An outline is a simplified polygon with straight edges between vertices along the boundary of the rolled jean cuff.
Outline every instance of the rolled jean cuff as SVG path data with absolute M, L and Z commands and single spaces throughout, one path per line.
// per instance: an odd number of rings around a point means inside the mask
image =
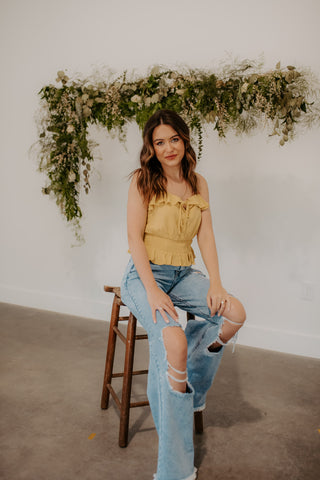
M 198 407 L 194 407 L 194 412 L 200 412 L 204 410 L 206 406 L 206 404 L 204 404 Z
M 197 469 L 195 466 L 194 469 L 193 473 L 189 476 L 182 479 L 180 480 L 195 480 L 197 477 Z M 153 476 L 153 480 L 157 480 L 157 477 L 155 473 Z

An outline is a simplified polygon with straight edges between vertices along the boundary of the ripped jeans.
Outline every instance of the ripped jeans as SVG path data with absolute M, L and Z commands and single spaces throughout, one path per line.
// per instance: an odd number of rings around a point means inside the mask
M 157 265 L 149 262 L 158 287 L 168 294 L 175 306 L 201 318 L 201 320 L 188 320 L 185 330 L 188 345 L 187 368 L 187 383 L 186 394 L 173 389 L 168 380 L 168 362 L 163 337 L 163 329 L 170 326 L 179 327 L 179 324 L 168 315 L 169 323 L 165 322 L 157 310 L 157 324 L 153 322 L 152 315 L 146 292 L 134 265 L 130 258 L 121 285 L 121 294 L 123 301 L 140 322 L 148 334 L 150 356 L 147 393 L 154 421 L 159 439 L 157 472 L 154 478 L 158 480 L 191 480 L 196 478 L 196 469 L 194 465 L 193 428 L 193 412 L 205 409 L 206 395 L 212 383 L 222 357 L 224 346 L 216 352 L 210 352 L 207 347 L 217 340 L 224 317 L 216 315 L 211 318 L 206 298 L 209 287 L 209 279 L 199 271 L 189 266 Z

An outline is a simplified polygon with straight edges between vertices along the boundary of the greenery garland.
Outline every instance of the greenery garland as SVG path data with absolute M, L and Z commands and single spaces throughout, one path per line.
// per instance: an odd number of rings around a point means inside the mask
M 254 62 L 246 60 L 235 65 L 225 66 L 220 74 L 197 69 L 166 70 L 158 66 L 153 67 L 146 76 L 135 78 L 126 72 L 117 78 L 106 81 L 97 81 L 93 78 L 70 80 L 64 71 L 58 71 L 57 86 L 51 84 L 42 88 L 39 93 L 42 107 L 38 121 L 39 131 L 39 171 L 45 172 L 49 180 L 48 185 L 42 189 L 43 193 L 53 195 L 64 216 L 75 228 L 76 237 L 81 241 L 79 220 L 83 214 L 78 203 L 82 183 L 86 194 L 90 188 L 89 178 L 94 158 L 92 151 L 96 144 L 89 139 L 88 128 L 90 124 L 99 124 L 106 127 L 110 133 L 117 134 L 120 141 L 124 141 L 128 124 L 134 120 L 142 129 L 149 116 L 159 109 L 166 108 L 177 111 L 186 121 L 193 132 L 197 132 L 199 158 L 203 147 L 203 126 L 211 124 L 220 137 L 224 137 L 230 128 L 238 134 L 251 132 L 261 121 L 268 121 L 272 128 L 271 135 L 277 135 L 281 146 L 293 138 L 298 124 L 308 126 L 320 121 L 319 106 L 314 100 L 318 93 L 317 79 L 308 71 L 298 71 L 293 65 L 282 69 L 279 62 L 274 70 L 262 73 Z

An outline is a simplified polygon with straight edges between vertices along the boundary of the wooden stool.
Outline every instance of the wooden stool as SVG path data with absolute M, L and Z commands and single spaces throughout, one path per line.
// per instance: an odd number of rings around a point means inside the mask
M 101 408 L 107 410 L 109 403 L 110 392 L 120 412 L 119 447 L 126 447 L 128 442 L 128 432 L 130 408 L 150 405 L 148 401 L 130 402 L 132 381 L 132 375 L 148 374 L 148 370 L 133 371 L 135 340 L 140 340 L 148 338 L 147 334 L 136 335 L 136 317 L 130 312 L 128 316 L 120 316 L 120 307 L 125 305 L 122 301 L 119 287 L 104 286 L 104 291 L 113 293 L 114 295 L 110 324 L 103 386 L 101 400 Z M 113 369 L 116 341 L 118 335 L 125 345 L 125 352 L 124 371 L 120 373 L 113 373 Z M 111 384 L 112 378 L 123 377 L 122 394 L 121 402 Z M 202 411 L 194 413 L 195 433 L 203 433 L 203 420 Z M 125 337 L 118 327 L 118 321 L 128 321 L 126 335 Z M 195 317 L 187 312 L 187 320 Z

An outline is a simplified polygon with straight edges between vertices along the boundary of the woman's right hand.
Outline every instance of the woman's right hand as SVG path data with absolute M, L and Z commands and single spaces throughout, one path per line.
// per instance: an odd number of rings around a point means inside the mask
M 157 309 L 161 315 L 166 323 L 169 323 L 169 320 L 165 312 L 166 312 L 178 323 L 178 314 L 170 298 L 166 293 L 156 286 L 150 290 L 147 294 L 148 299 L 152 312 L 153 323 L 157 323 L 156 316 Z

